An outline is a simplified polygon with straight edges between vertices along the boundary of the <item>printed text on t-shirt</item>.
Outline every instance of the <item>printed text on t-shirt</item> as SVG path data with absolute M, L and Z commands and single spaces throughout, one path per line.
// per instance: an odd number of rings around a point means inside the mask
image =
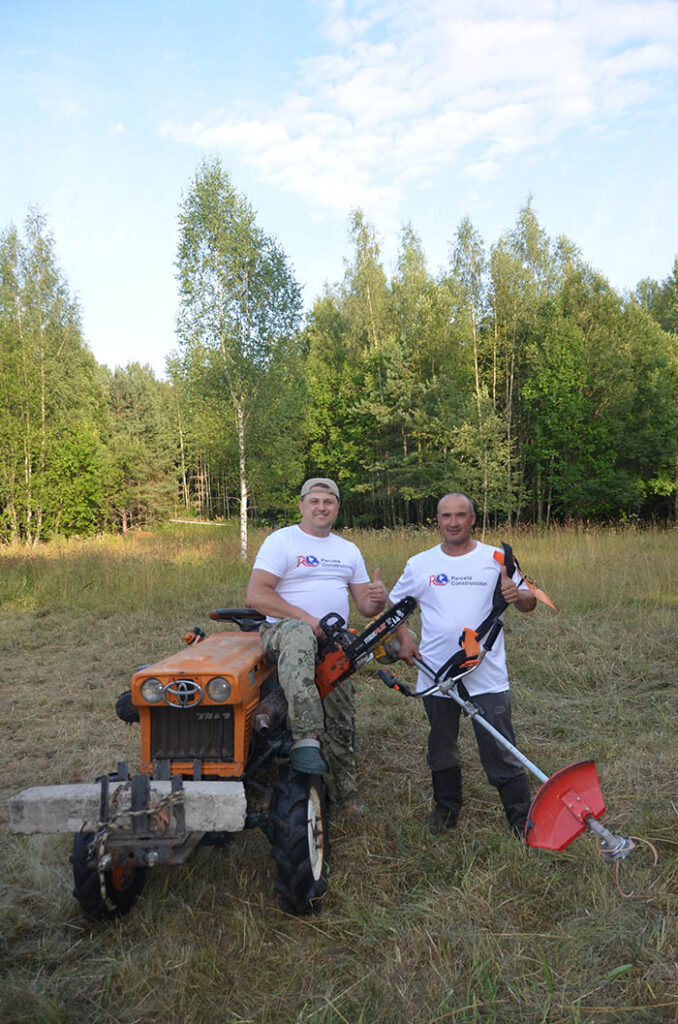
M 297 555 L 296 567 L 302 565 L 306 567 L 315 567 L 319 565 L 326 566 L 330 566 L 336 568 L 342 568 L 342 562 L 338 559 L 319 558 L 313 555 Z
M 487 580 L 474 580 L 468 575 L 459 577 L 455 576 L 449 577 L 444 573 L 434 574 L 429 576 L 428 587 L 435 586 L 439 587 L 448 585 L 455 586 L 463 585 L 468 586 L 487 586 Z

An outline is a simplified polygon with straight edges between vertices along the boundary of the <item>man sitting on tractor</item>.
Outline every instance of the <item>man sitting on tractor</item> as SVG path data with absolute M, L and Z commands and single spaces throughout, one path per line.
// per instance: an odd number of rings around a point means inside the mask
M 336 482 L 323 477 L 305 480 L 300 495 L 301 523 L 274 531 L 264 541 L 255 560 L 247 591 L 247 604 L 268 617 L 259 631 L 266 654 L 277 663 L 279 681 L 288 701 L 288 722 L 293 738 L 290 763 L 298 771 L 313 774 L 326 774 L 328 796 L 337 809 L 357 814 L 357 782 L 355 762 L 353 684 L 348 678 L 321 700 L 315 680 L 318 639 L 323 633 L 319 620 L 332 611 L 349 621 L 349 592 L 359 610 L 367 619 L 383 611 L 387 592 L 376 569 L 374 582 L 370 582 L 364 560 L 357 546 L 331 532 L 339 512 L 340 496 Z

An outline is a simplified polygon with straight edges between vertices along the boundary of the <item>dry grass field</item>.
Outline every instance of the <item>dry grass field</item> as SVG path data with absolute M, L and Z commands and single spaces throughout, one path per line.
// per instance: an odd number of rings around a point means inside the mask
M 359 701 L 357 721 L 364 819 L 333 823 L 330 886 L 322 914 L 298 920 L 277 909 L 268 843 L 258 830 L 236 837 L 228 849 L 200 848 L 184 868 L 155 868 L 133 913 L 109 925 L 84 922 L 71 892 L 69 837 L 8 835 L 5 808 L 6 797 L 30 785 L 92 780 L 125 757 L 134 767 L 138 733 L 115 718 L 114 703 L 136 667 L 180 647 L 186 627 L 219 628 L 208 619 L 209 608 L 243 602 L 249 567 L 239 565 L 236 532 L 227 527 L 176 526 L 146 535 L 55 543 L 35 551 L 0 549 L 0 663 L 2 667 L 2 771 L 0 775 L 0 1020 L 5 1024 L 532 1024 L 651 1024 L 678 1020 L 678 758 L 676 754 L 678 671 L 678 537 L 675 532 L 556 530 L 487 537 L 511 540 L 523 566 L 548 592 L 559 609 L 506 617 L 517 744 L 548 774 L 583 757 L 596 760 L 611 829 L 643 840 L 618 872 L 600 859 L 592 839 L 585 834 L 560 854 L 529 850 L 508 834 L 496 795 L 484 780 L 468 723 L 462 728 L 466 803 L 455 832 L 438 839 L 421 829 L 430 804 L 422 707 L 385 689 L 368 665 L 356 678 Z M 388 584 L 394 582 L 409 555 L 435 542 L 432 532 L 351 533 Z M 251 537 L 253 553 L 263 535 Z

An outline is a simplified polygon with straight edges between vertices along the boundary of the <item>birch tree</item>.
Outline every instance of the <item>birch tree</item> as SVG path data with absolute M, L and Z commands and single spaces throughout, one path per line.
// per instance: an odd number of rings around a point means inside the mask
M 180 344 L 185 351 L 191 350 L 203 363 L 205 380 L 222 385 L 228 395 L 237 437 L 240 502 L 241 559 L 247 559 L 247 520 L 250 491 L 248 457 L 248 442 L 263 383 L 269 369 L 298 330 L 301 307 L 300 290 L 281 247 L 256 224 L 254 209 L 236 190 L 218 158 L 202 162 L 179 209 L 180 237 L 177 264 L 180 299 L 178 330 Z

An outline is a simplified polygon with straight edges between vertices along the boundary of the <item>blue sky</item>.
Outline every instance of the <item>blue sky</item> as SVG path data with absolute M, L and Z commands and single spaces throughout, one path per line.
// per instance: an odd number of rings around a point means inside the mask
M 174 273 L 178 205 L 202 158 L 219 154 L 236 187 L 257 210 L 260 227 L 276 236 L 289 256 L 309 307 L 324 285 L 341 279 L 348 250 L 347 219 L 352 208 L 361 207 L 380 235 L 386 270 L 392 272 L 401 227 L 409 221 L 420 236 L 432 272 L 443 269 L 458 222 L 468 214 L 489 247 L 510 229 L 530 193 L 540 222 L 551 236 L 566 234 L 618 290 L 633 289 L 642 277 L 666 278 L 678 253 L 678 0 L 524 0 L 519 4 L 491 0 L 248 0 L 176 0 L 99 3 L 0 0 L 0 148 L 0 228 L 21 224 L 31 204 L 47 214 L 61 268 L 81 304 L 86 340 L 99 361 L 114 367 L 137 359 L 162 372 L 166 355 L 174 348 L 177 295 Z

